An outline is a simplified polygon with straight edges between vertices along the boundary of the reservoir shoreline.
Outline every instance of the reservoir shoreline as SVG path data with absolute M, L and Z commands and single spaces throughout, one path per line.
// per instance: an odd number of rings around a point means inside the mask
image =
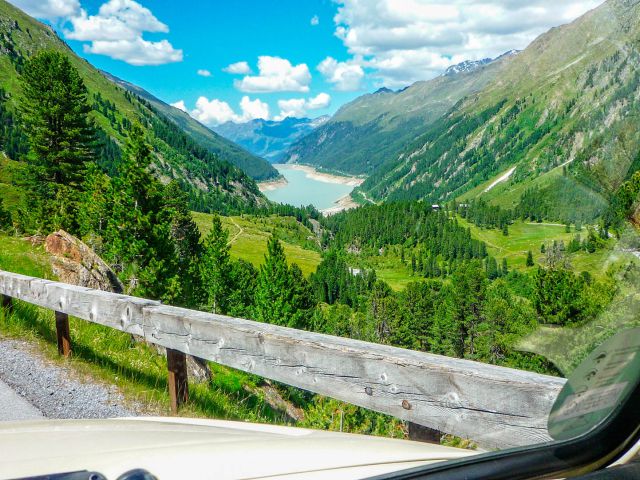
M 324 215 L 331 215 L 347 209 L 359 206 L 351 197 L 351 190 L 363 183 L 365 179 L 361 177 L 355 177 L 321 172 L 308 165 L 290 164 L 275 164 L 273 165 L 281 174 L 280 178 L 273 180 L 258 183 L 260 191 L 273 201 L 300 206 L 312 204 Z M 323 183 L 327 187 L 322 187 Z
M 347 176 L 333 174 L 321 172 L 310 166 L 299 164 L 274 164 L 273 166 L 277 169 L 281 167 L 289 168 L 305 172 L 307 177 L 322 182 L 346 185 L 356 187 L 360 185 L 364 182 L 364 179 L 359 177 Z

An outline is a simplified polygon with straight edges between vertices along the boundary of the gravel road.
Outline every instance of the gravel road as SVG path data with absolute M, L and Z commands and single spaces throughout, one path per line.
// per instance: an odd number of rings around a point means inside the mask
M 44 358 L 33 345 L 27 342 L 0 338 L 0 380 L 35 409 L 30 412 L 35 415 L 39 411 L 45 418 L 71 419 L 105 418 L 139 415 L 136 411 L 123 407 L 124 399 L 115 386 L 111 386 L 83 379 L 68 366 L 53 363 Z M 10 419 L 11 413 L 6 411 L 12 407 L 0 402 L 0 418 Z M 9 398 L 12 392 L 4 392 Z M 29 409 L 23 403 L 21 407 Z M 14 399 L 18 404 L 20 399 Z

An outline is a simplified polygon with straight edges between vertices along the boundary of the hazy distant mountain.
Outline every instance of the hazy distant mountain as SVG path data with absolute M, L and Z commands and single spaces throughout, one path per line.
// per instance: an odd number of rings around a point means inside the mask
M 258 119 L 240 124 L 229 122 L 213 128 L 216 133 L 240 145 L 250 152 L 267 160 L 273 164 L 283 160 L 288 149 L 292 143 L 325 123 L 330 119 L 327 115 L 313 119 L 288 117 L 281 121 L 275 121 Z

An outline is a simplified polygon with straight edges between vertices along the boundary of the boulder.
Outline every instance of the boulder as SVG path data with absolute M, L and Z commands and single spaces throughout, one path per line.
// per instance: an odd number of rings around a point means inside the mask
M 125 289 L 114 272 L 93 250 L 80 240 L 62 229 L 49 235 L 45 240 L 45 249 L 53 257 L 52 262 L 53 271 L 60 281 L 66 283 L 96 289 L 118 293 L 122 293 Z

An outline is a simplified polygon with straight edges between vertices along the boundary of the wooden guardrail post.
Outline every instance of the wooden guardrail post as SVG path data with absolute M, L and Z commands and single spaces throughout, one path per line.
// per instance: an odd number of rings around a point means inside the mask
M 0 295 L 1 299 L 1 304 L 7 313 L 9 313 L 12 311 L 13 307 L 12 297 L 11 297 L 7 295 Z
M 179 406 L 188 401 L 188 385 L 187 364 L 186 355 L 182 352 L 173 349 L 167 348 L 168 382 L 169 391 L 171 406 L 171 410 L 173 414 L 177 414 Z
M 69 319 L 67 314 L 56 311 L 55 313 L 56 327 L 57 339 L 58 353 L 65 357 L 69 357 L 71 354 L 71 343 L 70 334 Z
M 440 444 L 442 436 L 442 432 L 434 429 L 411 422 L 408 422 L 408 436 L 409 440 L 417 441 L 427 443 Z

